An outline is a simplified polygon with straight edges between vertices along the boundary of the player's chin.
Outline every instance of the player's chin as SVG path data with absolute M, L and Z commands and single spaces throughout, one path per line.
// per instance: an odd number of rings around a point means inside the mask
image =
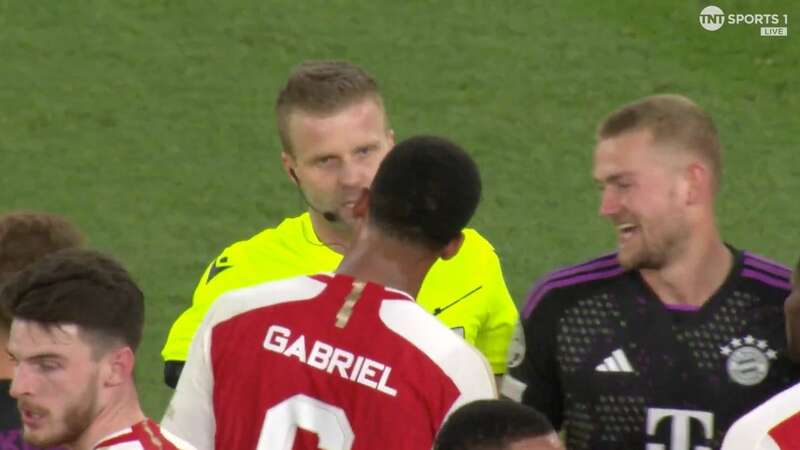
M 618 262 L 623 268 L 627 270 L 631 270 L 638 269 L 641 265 L 641 258 L 639 253 L 630 248 L 623 248 L 625 247 L 619 249 L 618 254 Z
M 24 426 L 23 429 L 23 440 L 28 444 L 32 445 L 37 448 L 48 448 L 55 447 L 61 443 L 59 437 L 48 430 L 39 429 L 33 430 Z
M 631 251 L 627 253 L 621 252 L 618 255 L 618 260 L 621 266 L 626 270 L 660 270 L 665 266 L 664 258 L 659 255 L 654 254 L 645 250 L 639 250 L 635 252 Z

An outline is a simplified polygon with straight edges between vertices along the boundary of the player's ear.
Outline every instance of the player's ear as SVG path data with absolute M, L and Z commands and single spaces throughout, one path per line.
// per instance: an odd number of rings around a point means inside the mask
M 387 134 L 390 146 L 390 148 L 393 148 L 395 145 L 395 134 L 394 130 L 390 128 L 389 130 L 388 128 Z
M 299 185 L 299 181 L 295 173 L 296 161 L 294 157 L 291 153 L 284 150 L 281 154 L 282 165 L 287 175 L 294 184 Z
M 370 192 L 368 188 L 362 188 L 358 198 L 353 207 L 353 213 L 354 217 L 358 219 L 362 219 L 366 216 L 369 209 L 369 200 Z
M 459 232 L 459 234 L 447 244 L 441 252 L 440 256 L 443 260 L 447 260 L 451 258 L 456 255 L 464 241 L 464 236 L 463 232 Z
M 123 346 L 110 351 L 105 355 L 103 364 L 101 370 L 101 374 L 103 385 L 107 387 L 111 387 L 119 385 L 131 378 L 135 364 L 135 356 L 131 348 L 127 346 Z
M 699 162 L 695 161 L 690 163 L 687 167 L 685 173 L 685 179 L 687 187 L 686 192 L 686 201 L 687 205 L 692 205 L 706 201 L 713 191 L 712 180 L 710 172 L 706 166 Z

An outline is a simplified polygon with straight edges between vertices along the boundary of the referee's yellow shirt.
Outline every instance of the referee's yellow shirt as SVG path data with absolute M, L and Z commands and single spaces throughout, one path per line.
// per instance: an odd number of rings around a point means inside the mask
M 513 331 L 518 319 L 518 313 L 506 286 L 498 258 L 491 244 L 474 230 L 464 229 L 465 240 L 457 255 L 449 260 L 438 260 L 432 267 L 425 279 L 417 298 L 419 304 L 485 354 L 496 375 L 505 373 L 507 352 Z M 210 306 L 220 295 L 228 291 L 268 281 L 321 272 L 333 272 L 343 257 L 320 242 L 313 230 L 309 214 L 305 213 L 297 217 L 285 219 L 275 228 L 266 229 L 248 240 L 238 242 L 225 249 L 206 269 L 195 290 L 191 306 L 181 314 L 172 326 L 162 353 L 164 360 L 185 361 L 192 338 Z

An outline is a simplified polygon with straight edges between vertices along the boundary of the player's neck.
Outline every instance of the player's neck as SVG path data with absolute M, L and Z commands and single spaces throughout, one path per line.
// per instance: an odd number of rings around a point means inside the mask
M 116 398 L 109 401 L 77 441 L 66 447 L 72 450 L 92 450 L 93 446 L 110 435 L 130 427 L 146 418 L 140 406 L 135 388 L 132 384 Z
M 385 237 L 379 232 L 367 228 L 362 230 L 336 270 L 337 273 L 349 275 L 360 280 L 373 282 L 405 292 L 414 297 L 418 294 L 422 282 L 431 266 L 438 257 L 431 252 L 426 251 L 408 243 Z
M 313 230 L 319 241 L 337 253 L 343 254 L 350 244 L 353 233 L 351 228 L 340 223 L 334 224 L 330 222 L 314 210 L 308 210 L 311 219 Z
M 642 277 L 660 300 L 666 304 L 679 304 L 697 306 L 702 306 L 723 285 L 731 270 L 734 262 L 733 254 L 721 239 L 715 228 L 712 233 L 696 237 L 685 244 L 685 248 L 671 261 L 663 267 L 657 270 L 640 270 Z

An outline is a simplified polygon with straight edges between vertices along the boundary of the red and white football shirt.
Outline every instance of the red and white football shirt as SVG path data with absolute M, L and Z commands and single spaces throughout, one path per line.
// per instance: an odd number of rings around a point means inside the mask
M 196 450 L 193 446 L 187 443 L 168 432 L 159 428 L 161 427 L 149 418 L 132 426 L 109 435 L 93 446 L 93 450 Z
M 734 423 L 726 434 L 721 450 L 779 450 L 800 449 L 800 383 L 776 395 L 743 416 Z
M 497 396 L 492 372 L 481 354 L 420 307 L 407 294 L 372 283 L 363 283 L 343 275 L 319 275 L 272 282 L 231 292 L 217 300 L 195 336 L 188 358 L 162 426 L 201 449 L 372 449 L 429 449 L 442 422 L 452 410 L 469 401 Z

